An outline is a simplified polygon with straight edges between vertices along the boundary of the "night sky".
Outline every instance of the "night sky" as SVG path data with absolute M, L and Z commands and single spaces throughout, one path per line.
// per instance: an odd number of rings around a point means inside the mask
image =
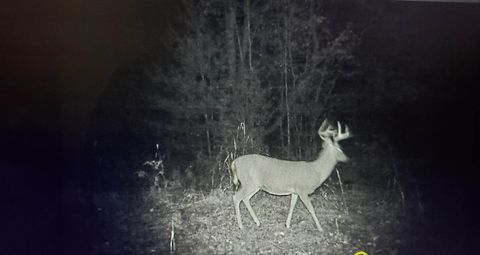
M 53 1 L 27 3 L 23 2 L 10 3 L 0 9 L 1 24 L 0 55 L 3 66 L 0 72 L 0 111 L 2 158 L 0 165 L 4 174 L 15 179 L 8 185 L 12 190 L 22 185 L 28 198 L 29 187 L 54 194 L 60 190 L 66 172 L 72 171 L 88 132 L 92 110 L 106 86 L 110 75 L 116 68 L 145 55 L 158 54 L 161 64 L 168 64 L 168 52 L 162 51 L 162 45 L 168 38 L 168 26 L 176 21 L 174 0 L 161 0 L 128 1 L 109 0 L 105 1 Z M 391 8 L 396 9 L 414 22 L 405 23 L 396 29 L 405 36 L 399 38 L 404 46 L 402 52 L 415 56 L 416 61 L 427 61 L 430 67 L 417 77 L 424 89 L 416 103 L 402 106 L 392 111 L 397 117 L 398 122 L 385 125 L 390 131 L 400 150 L 410 156 L 421 155 L 437 162 L 431 174 L 440 174 L 445 178 L 453 178 L 444 189 L 462 188 L 467 196 L 473 196 L 475 183 L 479 176 L 474 170 L 479 162 L 474 150 L 478 143 L 479 116 L 477 87 L 480 83 L 480 4 L 461 4 L 401 2 L 392 4 Z

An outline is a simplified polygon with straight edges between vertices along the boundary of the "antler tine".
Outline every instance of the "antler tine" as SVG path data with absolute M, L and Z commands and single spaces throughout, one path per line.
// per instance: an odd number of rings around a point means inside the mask
M 334 140 L 338 141 L 346 139 L 352 136 L 349 129 L 347 125 L 345 125 L 345 131 L 346 132 L 342 133 L 341 126 L 340 122 L 337 122 L 338 128 L 338 133 L 334 136 Z
M 320 130 L 323 131 L 324 130 L 328 123 L 328 120 L 326 119 L 325 118 L 321 125 L 319 129 L 320 132 Z
M 335 129 L 328 123 L 327 119 L 325 119 L 322 124 L 318 131 L 318 133 L 322 139 L 326 139 L 327 137 L 335 135 L 336 133 Z

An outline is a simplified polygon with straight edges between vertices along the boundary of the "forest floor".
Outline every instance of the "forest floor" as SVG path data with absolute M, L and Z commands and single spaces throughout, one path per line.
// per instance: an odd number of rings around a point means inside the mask
M 184 189 L 180 187 L 171 187 L 136 194 L 108 192 L 94 194 L 93 199 L 96 211 L 95 222 L 101 232 L 93 241 L 92 254 L 298 254 L 415 254 L 415 234 L 409 226 L 413 225 L 411 210 L 421 205 L 414 202 L 405 205 L 405 198 L 395 179 L 386 180 L 385 185 L 375 186 L 347 181 L 339 182 L 335 171 L 326 183 L 310 196 L 324 232 L 319 232 L 303 203 L 299 200 L 295 207 L 290 230 L 285 227 L 290 200 L 290 196 L 275 196 L 261 191 L 251 198 L 251 203 L 262 225 L 257 227 L 242 202 L 241 212 L 245 230 L 240 230 L 236 221 L 232 197 L 234 193 L 233 186 L 225 190 L 217 189 L 206 192 Z M 350 166 L 348 172 L 359 165 Z
M 402 242 L 402 222 L 401 209 L 398 204 L 388 204 L 380 193 L 367 188 L 344 189 L 344 196 L 337 194 L 316 194 L 311 197 L 324 232 L 319 232 L 315 227 L 313 220 L 301 202 L 295 207 L 290 230 L 285 227 L 290 198 L 286 196 L 274 196 L 260 191 L 251 201 L 253 207 L 262 224 L 257 227 L 243 205 L 241 213 L 246 230 L 239 230 L 235 217 L 232 199 L 233 192 L 216 190 L 208 194 L 203 194 L 196 192 L 164 189 L 157 193 L 146 194 L 142 197 L 137 196 L 105 194 L 97 195 L 97 200 L 104 205 L 98 208 L 98 217 L 104 224 L 102 238 L 95 245 L 93 254 L 166 254 L 174 250 L 176 254 L 353 254 L 362 251 L 372 254 L 397 254 Z

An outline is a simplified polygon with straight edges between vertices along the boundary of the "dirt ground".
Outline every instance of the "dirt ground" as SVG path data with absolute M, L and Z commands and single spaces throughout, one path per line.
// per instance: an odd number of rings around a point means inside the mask
M 402 209 L 401 200 L 390 199 L 393 194 L 386 194 L 369 187 L 346 185 L 343 195 L 332 180 L 327 188 L 321 188 L 311 196 L 318 217 L 325 232 L 319 232 L 307 210 L 301 202 L 296 204 L 290 230 L 285 227 L 290 200 L 289 196 L 274 196 L 261 191 L 250 200 L 262 225 L 257 228 L 244 206 L 240 208 L 246 230 L 239 230 L 235 217 L 232 198 L 234 190 L 214 190 L 209 193 L 171 188 L 136 195 L 112 193 L 101 193 L 93 195 L 98 210 L 96 217 L 103 227 L 101 237 L 94 242 L 93 249 L 94 254 L 292 254 L 354 254 L 361 251 L 371 254 L 397 254 L 409 244 L 402 237 L 407 218 Z

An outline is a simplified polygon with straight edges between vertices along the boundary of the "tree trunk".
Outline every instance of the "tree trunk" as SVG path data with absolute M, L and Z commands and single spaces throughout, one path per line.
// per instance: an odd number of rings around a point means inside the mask
M 286 122 L 287 126 L 286 130 L 287 134 L 287 157 L 290 158 L 291 143 L 290 122 L 290 107 L 289 103 L 288 72 L 288 27 L 287 12 L 285 12 L 284 21 L 284 47 L 283 70 L 284 82 L 285 100 Z
M 228 64 L 229 82 L 233 82 L 236 73 L 235 58 L 235 28 L 236 30 L 235 21 L 236 17 L 235 12 L 234 2 L 231 0 L 227 0 L 226 5 L 225 12 L 225 18 L 226 40 L 227 50 Z

